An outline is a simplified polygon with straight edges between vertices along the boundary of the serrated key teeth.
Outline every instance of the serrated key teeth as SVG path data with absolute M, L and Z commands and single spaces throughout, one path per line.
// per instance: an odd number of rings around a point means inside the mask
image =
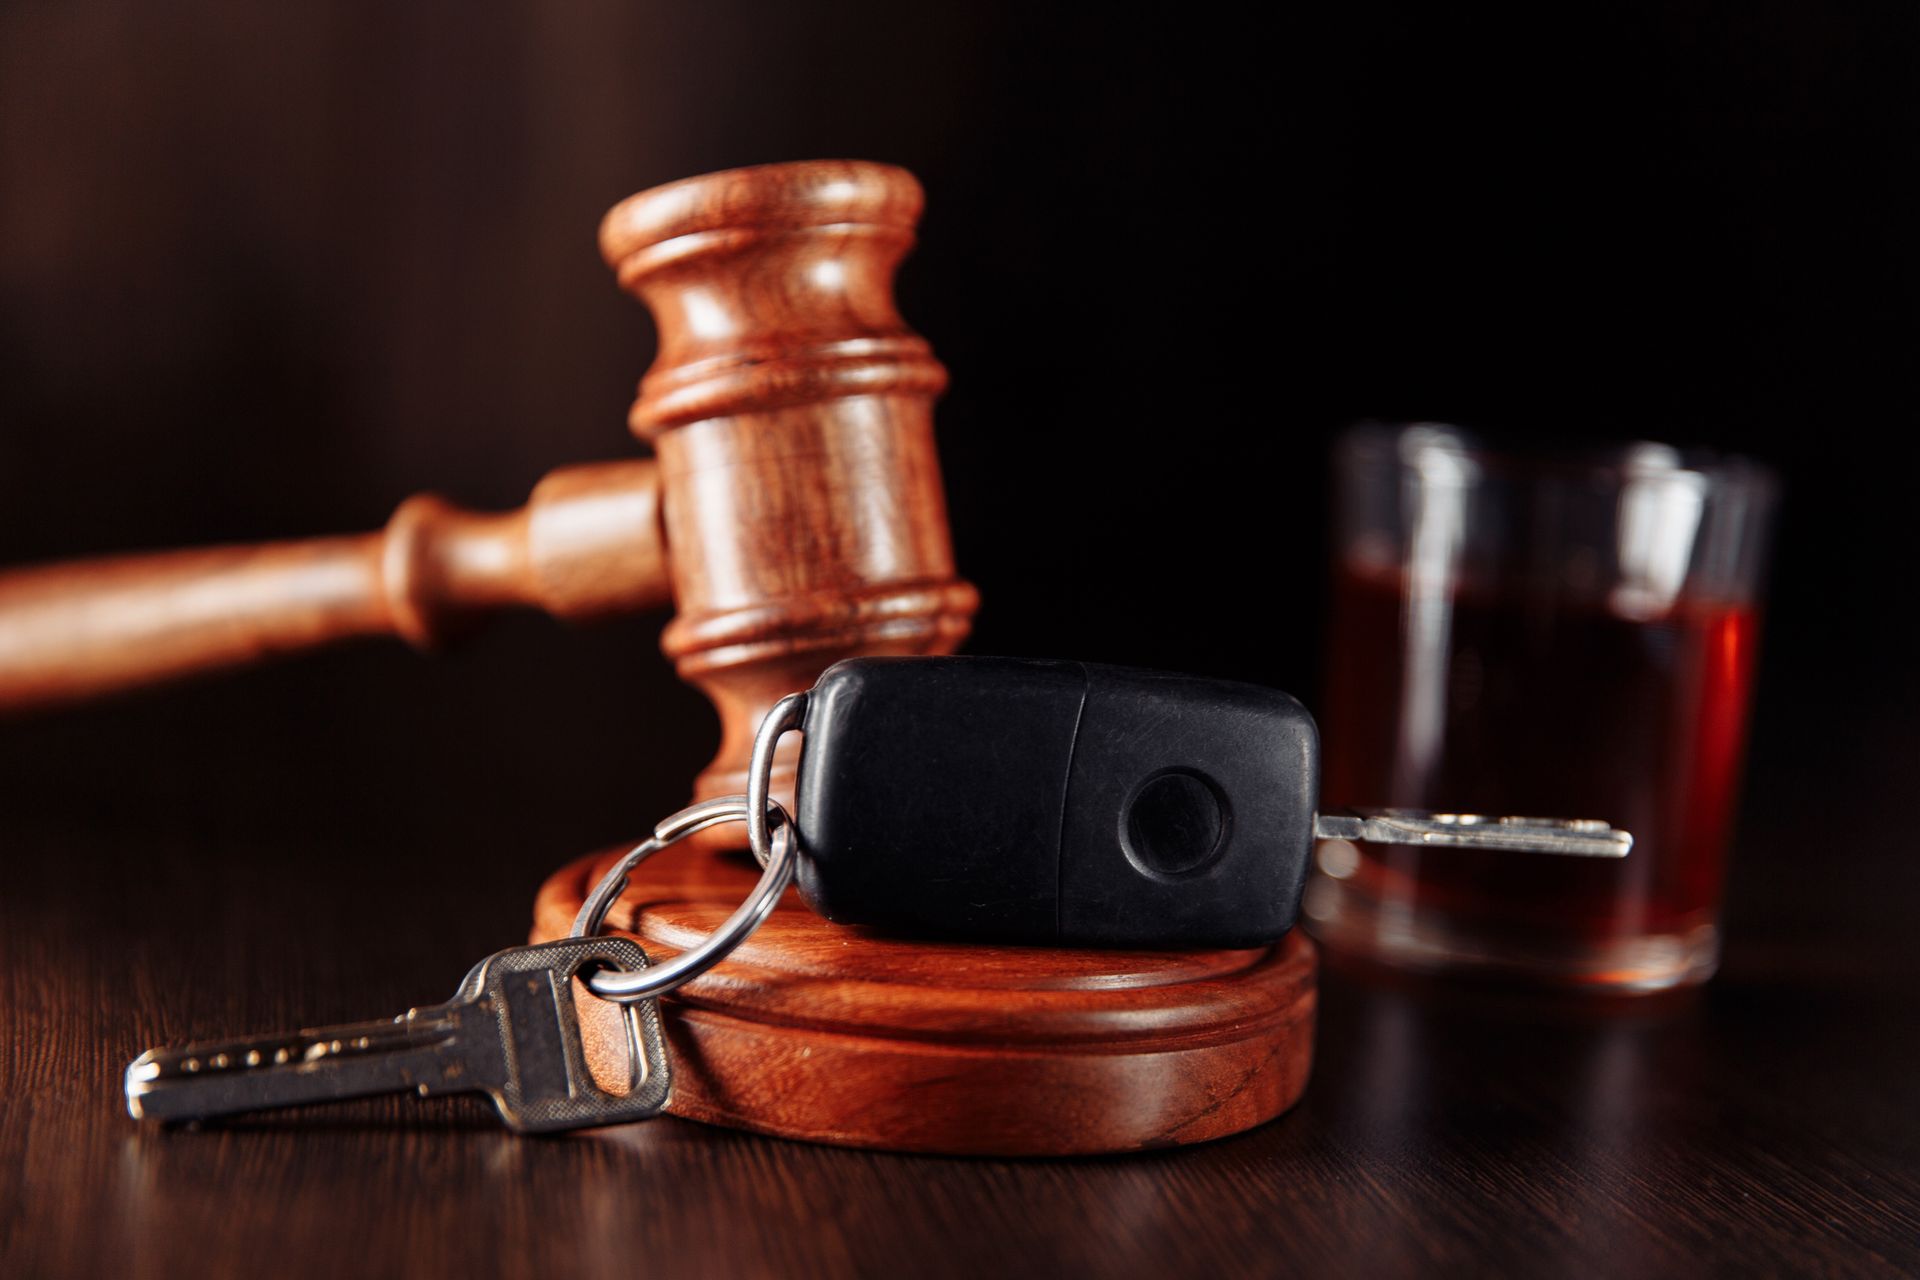
M 645 954 L 625 940 L 593 939 L 508 949 L 477 966 L 454 1000 L 393 1018 L 149 1051 L 129 1065 L 124 1076 L 128 1111 L 137 1121 L 186 1122 L 398 1091 L 422 1096 L 471 1091 L 488 1094 L 511 1126 L 522 1130 L 563 1128 L 644 1118 L 663 1106 L 670 1077 L 656 1008 L 650 1003 L 626 1010 L 632 1053 L 645 1059 L 650 1086 L 624 1097 L 603 1096 L 585 1086 L 589 1079 L 570 980 L 584 959 L 610 956 L 643 967 Z

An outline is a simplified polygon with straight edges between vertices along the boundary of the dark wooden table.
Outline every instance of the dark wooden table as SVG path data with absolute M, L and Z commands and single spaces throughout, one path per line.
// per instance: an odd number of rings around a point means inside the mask
M 0 1275 L 446 1275 L 1081 1274 L 1911 1275 L 1920 1272 L 1920 957 L 1911 920 L 1920 867 L 1902 838 L 1838 839 L 1821 784 L 1848 772 L 1853 803 L 1891 816 L 1908 784 L 1906 742 L 1854 742 L 1809 765 L 1777 722 L 1754 768 L 1723 974 L 1697 997 L 1596 1008 L 1327 976 L 1316 1077 L 1298 1110 L 1260 1131 L 1204 1147 L 1131 1158 L 1023 1162 L 899 1157 L 770 1141 L 672 1119 L 556 1140 L 510 1137 L 466 1099 L 392 1100 L 189 1133 L 136 1125 L 121 1109 L 120 1070 L 147 1044 L 386 1013 L 445 997 L 473 958 L 523 936 L 534 886 L 558 862 L 643 824 L 711 745 L 695 730 L 660 757 L 614 751 L 619 725 L 581 746 L 608 706 L 665 699 L 667 724 L 696 724 L 702 709 L 663 675 L 621 676 L 640 631 L 564 641 L 577 664 L 544 663 L 560 642 L 511 627 L 504 640 L 446 668 L 370 651 L 0 728 L 0 1099 Z

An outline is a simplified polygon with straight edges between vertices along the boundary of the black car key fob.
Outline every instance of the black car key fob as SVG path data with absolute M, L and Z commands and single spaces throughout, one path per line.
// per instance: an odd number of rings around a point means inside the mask
M 1485 846 L 1593 853 L 1622 852 L 1631 839 L 1601 823 L 1523 822 L 1476 831 L 1457 817 L 1391 814 L 1318 817 L 1319 753 L 1315 721 L 1285 692 L 1240 683 L 1069 661 L 942 657 L 854 659 L 826 670 L 807 698 L 797 788 L 798 886 L 811 907 L 831 921 L 947 938 L 1057 945 L 1224 947 L 1266 945 L 1295 923 L 1316 836 Z

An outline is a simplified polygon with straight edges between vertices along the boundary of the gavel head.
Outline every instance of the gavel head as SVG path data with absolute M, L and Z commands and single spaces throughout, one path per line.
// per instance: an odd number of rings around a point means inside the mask
M 949 653 L 967 634 L 978 594 L 955 574 L 931 420 L 931 402 L 945 386 L 946 372 L 898 313 L 892 291 L 894 270 L 910 247 L 923 198 L 918 182 L 904 170 L 872 163 L 836 161 L 771 165 L 710 174 L 645 191 L 615 206 L 601 225 L 601 247 L 622 285 L 651 308 L 659 330 L 658 352 L 630 415 L 631 428 L 655 448 L 677 613 L 661 642 L 682 676 L 706 691 L 722 715 L 722 748 L 695 785 L 698 798 L 743 791 L 753 731 L 777 698 L 808 687 L 825 667 L 849 655 Z M 791 804 L 792 754 L 776 767 L 773 794 Z

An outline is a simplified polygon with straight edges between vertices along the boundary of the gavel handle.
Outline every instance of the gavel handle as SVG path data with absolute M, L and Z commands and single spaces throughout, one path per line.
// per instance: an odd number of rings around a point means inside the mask
M 247 663 L 356 636 L 397 635 L 422 648 L 436 647 L 473 614 L 507 606 L 531 606 L 572 621 L 662 606 L 671 599 L 655 463 L 638 459 L 563 468 L 542 479 L 523 508 L 499 514 L 465 512 L 429 493 L 405 501 L 382 531 L 362 535 L 132 556 L 59 564 L 0 575 L 0 711 L 85 699 L 114 690 Z

